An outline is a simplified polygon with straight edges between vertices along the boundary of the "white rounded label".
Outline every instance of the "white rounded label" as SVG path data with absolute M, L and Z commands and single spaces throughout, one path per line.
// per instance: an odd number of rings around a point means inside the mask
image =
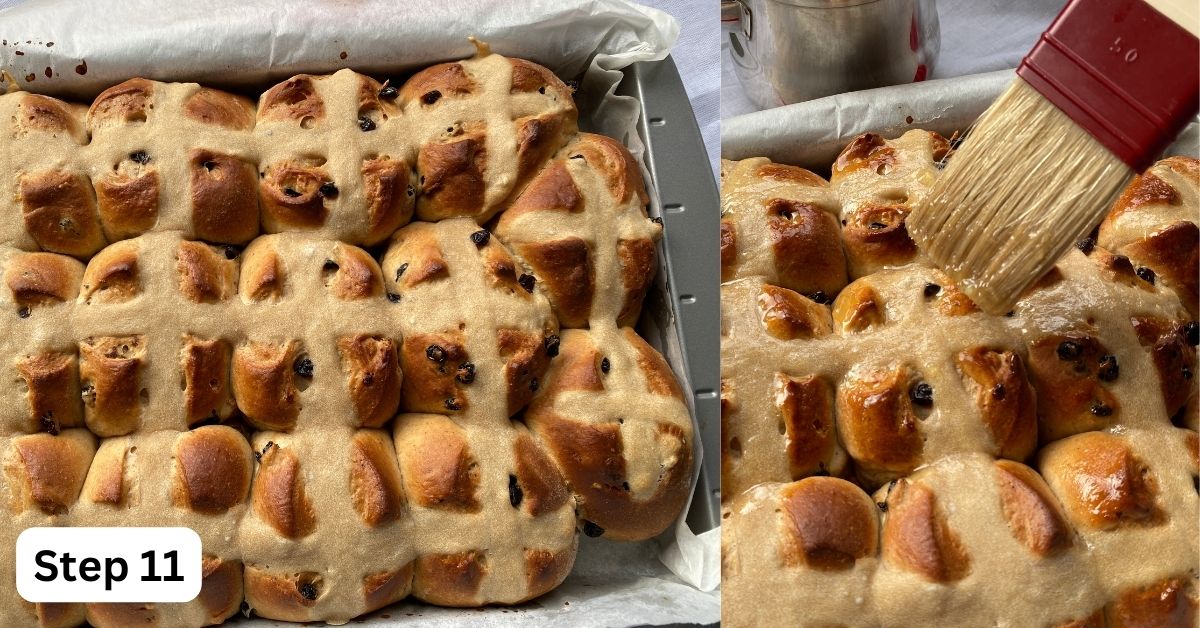
M 201 540 L 195 531 L 182 527 L 148 527 L 144 528 L 108 527 L 39 527 L 23 530 L 16 542 L 16 577 L 18 594 L 28 602 L 187 602 L 196 598 L 201 590 L 202 578 Z

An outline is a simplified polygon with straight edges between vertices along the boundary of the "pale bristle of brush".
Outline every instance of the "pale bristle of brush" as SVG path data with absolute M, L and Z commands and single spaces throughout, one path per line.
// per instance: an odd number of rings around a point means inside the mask
M 930 191 L 907 220 L 908 231 L 925 255 L 954 279 L 957 284 L 982 310 L 999 315 L 1010 310 L 1024 290 L 1053 267 L 1071 245 L 1096 226 L 1133 173 L 1130 168 L 1033 88 L 1018 77 L 974 125 L 967 138 L 949 160 Z

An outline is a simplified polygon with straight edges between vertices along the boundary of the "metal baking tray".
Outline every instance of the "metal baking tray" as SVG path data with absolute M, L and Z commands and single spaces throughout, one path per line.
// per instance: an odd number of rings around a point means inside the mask
M 665 338 L 667 346 L 661 347 L 689 392 L 698 425 L 702 461 L 687 521 L 695 534 L 716 528 L 720 522 L 719 317 L 719 195 L 697 122 L 673 59 L 669 56 L 662 61 L 634 63 L 625 73 L 625 77 L 617 88 L 617 94 L 631 96 L 641 102 L 642 114 L 638 124 L 640 138 L 647 148 L 644 158 L 656 194 L 652 194 L 650 213 L 663 219 L 662 265 L 653 299 L 665 299 L 674 320 L 664 331 L 675 334 L 682 356 L 672 356 L 671 338 Z

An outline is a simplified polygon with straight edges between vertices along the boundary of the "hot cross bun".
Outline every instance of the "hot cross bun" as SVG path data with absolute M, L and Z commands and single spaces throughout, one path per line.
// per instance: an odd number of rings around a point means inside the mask
M 648 196 L 635 158 L 611 138 L 578 133 L 570 88 L 541 65 L 491 54 L 482 44 L 476 57 L 419 71 L 399 88 L 345 69 L 329 76 L 297 75 L 250 99 L 201 86 L 133 79 L 102 92 L 89 108 L 22 92 L 0 95 L 0 118 L 11 121 L 12 141 L 0 146 L 0 206 L 13 214 L 0 228 L 0 314 L 10 332 L 0 335 L 0 371 L 11 385 L 0 389 L 0 544 L 0 579 L 13 583 L 12 550 L 19 532 L 33 526 L 186 526 L 198 531 L 204 549 L 202 593 L 186 604 L 28 604 L 10 587 L 0 587 L 0 625 L 199 626 L 221 623 L 240 612 L 275 620 L 342 623 L 411 596 L 432 604 L 464 607 L 522 603 L 556 588 L 572 570 L 580 533 L 626 541 L 653 537 L 677 519 L 690 493 L 694 439 L 686 400 L 666 361 L 632 330 L 655 272 L 661 227 L 646 216 Z M 599 381 L 580 389 L 579 369 L 590 364 Z M 578 265 L 555 252 L 561 243 L 582 256 Z
M 811 277 L 825 277 L 828 266 L 846 264 L 848 283 L 832 293 L 792 284 L 773 266 L 748 264 L 739 249 L 722 286 L 722 354 L 724 622 L 737 627 L 788 620 L 806 626 L 867 625 L 1194 626 L 1197 620 L 1197 559 L 1196 350 L 1198 328 L 1183 280 L 1187 247 L 1171 247 L 1176 258 L 1141 258 L 1134 243 L 1189 220 L 1185 213 L 1197 193 L 1194 160 L 1168 157 L 1132 183 L 1094 239 L 1085 240 L 1023 294 L 1011 313 L 986 315 L 945 276 L 922 261 L 903 230 L 902 218 L 930 185 L 949 146 L 934 134 L 912 130 L 894 141 L 868 134 L 853 140 L 833 164 L 830 197 L 841 206 L 842 238 L 813 238 L 803 254 L 820 256 Z M 754 159 L 726 165 L 723 194 L 740 208 L 767 207 L 781 192 L 772 172 L 798 170 Z M 737 238 L 771 219 L 733 214 Z M 900 218 L 875 232 L 861 221 L 886 209 Z M 825 184 L 813 174 L 803 193 L 817 195 Z

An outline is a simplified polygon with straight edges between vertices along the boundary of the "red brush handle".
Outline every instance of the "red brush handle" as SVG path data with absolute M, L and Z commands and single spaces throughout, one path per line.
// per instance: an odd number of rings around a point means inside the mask
M 1200 109 L 1200 44 L 1195 36 L 1141 0 L 1070 0 L 1022 63 L 1016 73 L 1138 173 L 1149 166 Z

